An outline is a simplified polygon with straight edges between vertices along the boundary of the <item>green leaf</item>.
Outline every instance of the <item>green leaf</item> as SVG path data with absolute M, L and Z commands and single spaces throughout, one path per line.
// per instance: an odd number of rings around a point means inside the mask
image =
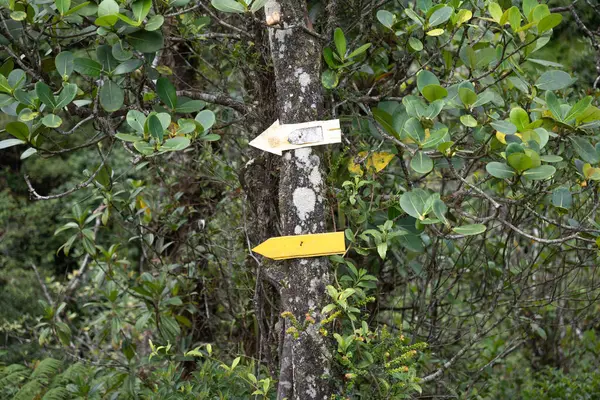
M 164 44 L 164 39 L 162 33 L 159 31 L 152 31 L 152 32 L 141 30 L 128 35 L 127 37 L 128 41 L 133 47 L 135 49 L 143 53 L 152 53 L 156 52 L 162 48 Z
M 110 112 L 116 111 L 120 109 L 124 102 L 124 93 L 121 87 L 116 83 L 111 80 L 106 80 L 104 84 L 100 89 L 99 95 L 100 99 L 100 103 L 105 111 Z
M 474 91 L 469 88 L 465 87 L 461 87 L 458 91 L 459 97 L 462 102 L 465 106 L 466 108 L 470 108 L 477 100 L 478 96 L 477 95 Z
M 543 180 L 548 178 L 552 176 L 556 172 L 556 168 L 552 166 L 548 165 L 543 165 L 536 168 L 532 168 L 522 173 L 524 177 L 530 180 Z
M 177 108 L 177 96 L 175 87 L 172 84 L 167 78 L 162 77 L 157 80 L 156 86 L 158 95 L 162 102 L 168 107 L 173 110 Z
M 140 136 L 124 133 L 118 133 L 114 136 L 117 138 L 121 140 L 126 142 L 130 142 L 134 143 L 140 141 L 142 138 Z
M 62 119 L 56 115 L 52 114 L 49 114 L 43 117 L 42 121 L 43 125 L 44 125 L 51 128 L 58 128 L 62 123 Z
M 364 53 L 368 49 L 371 47 L 371 43 L 368 43 L 361 46 L 349 54 L 348 57 L 350 59 L 355 57 L 359 55 Z
M 547 106 L 554 118 L 559 121 L 563 121 L 561 108 L 558 100 L 556 96 L 553 92 L 549 91 L 546 91 L 545 97 Z
M 120 64 L 114 69 L 113 74 L 114 75 L 121 75 L 129 73 L 134 71 L 140 67 L 142 66 L 143 62 L 141 59 L 130 59 Z
M 599 156 L 595 149 L 588 140 L 582 137 L 570 136 L 569 138 L 572 142 L 575 150 L 582 159 L 590 164 L 594 164 L 599 162 L 600 160 Z
M 422 189 L 413 189 L 412 191 L 404 193 L 400 198 L 400 206 L 404 212 L 413 217 L 419 220 L 423 220 L 425 218 L 424 211 L 425 204 L 428 198 L 429 198 L 429 194 Z
M 555 163 L 563 161 L 563 159 L 561 156 L 553 155 L 544 155 L 540 157 L 540 160 L 546 162 L 551 163 Z
M 170 138 L 166 140 L 160 149 L 161 152 L 170 151 L 179 151 L 184 149 L 190 146 L 191 143 L 189 138 L 179 136 L 181 137 Z
M 70 76 L 73 71 L 74 67 L 74 57 L 72 53 L 68 51 L 63 51 L 56 56 L 55 61 L 55 65 L 58 72 L 63 79 Z
M 7 132 L 16 138 L 21 140 L 25 142 L 28 140 L 29 134 L 29 129 L 26 123 L 17 121 L 13 121 L 8 123 L 5 128 Z
M 408 134 L 410 138 L 414 140 L 415 142 L 420 143 L 425 139 L 425 132 L 421 123 L 419 120 L 413 117 L 407 120 L 404 126 L 404 131 Z
M 105 71 L 113 71 L 118 65 L 118 61 L 114 58 L 112 54 L 112 50 L 111 46 L 107 45 L 102 45 L 97 47 L 96 52 L 98 60 L 102 65 Z
M 420 40 L 416 38 L 411 36 L 408 41 L 409 44 L 412 49 L 418 52 L 422 50 L 423 50 L 423 44 Z
M 499 132 L 509 135 L 513 134 L 517 132 L 517 129 L 515 125 L 511 122 L 504 120 L 500 120 L 498 121 L 494 121 L 490 123 L 490 124 L 493 128 Z
M 410 167 L 416 172 L 421 174 L 425 174 L 430 172 L 433 168 L 433 160 L 427 155 L 424 152 L 420 151 L 415 154 L 410 163 Z
M 149 12 L 151 8 L 152 4 L 152 0 L 138 0 L 134 2 L 131 6 L 134 18 L 140 23 L 145 19 Z
M 154 31 L 158 29 L 160 29 L 164 22 L 164 17 L 161 15 L 153 15 L 148 21 L 144 27 L 146 31 Z
M 563 71 L 557 70 L 551 70 L 542 74 L 538 79 L 535 84 L 540 90 L 559 90 L 567 87 L 571 85 L 575 80 L 571 78 L 569 74 Z
M 264 7 L 268 0 L 254 0 L 251 5 L 250 10 L 253 14 L 254 13 L 258 11 L 262 8 Z
M 433 12 L 429 19 L 429 27 L 434 27 L 442 24 L 448 21 L 453 12 L 454 11 L 452 7 L 445 6 L 440 8 Z
M 493 19 L 496 23 L 500 23 L 503 13 L 502 9 L 498 3 L 492 2 L 488 4 L 488 10 Z
M 94 77 L 99 77 L 102 70 L 102 65 L 94 60 L 87 58 L 76 58 L 74 61 L 74 70 L 80 74 L 89 76 Z
M 10 13 L 10 18 L 14 20 L 15 21 L 22 21 L 26 19 L 27 17 L 27 13 L 23 11 L 14 11 Z
M 0 141 L 0 150 L 3 149 L 14 146 L 27 143 L 25 141 L 17 139 L 8 139 Z
M 346 55 L 347 47 L 346 39 L 343 32 L 340 28 L 336 28 L 334 32 L 334 40 L 337 52 L 341 59 L 344 60 Z
M 72 8 L 71 8 L 66 12 L 65 12 L 64 16 L 68 16 L 73 14 L 77 12 L 85 7 L 86 7 L 91 3 L 88 1 L 81 3 Z
M 379 22 L 383 25 L 389 29 L 391 29 L 394 24 L 395 20 L 395 15 L 390 12 L 386 10 L 379 10 L 376 15 Z
M 177 104 L 178 104 L 177 109 L 177 113 L 187 114 L 197 112 L 204 108 L 206 104 L 204 101 L 198 100 L 192 100 L 185 97 L 178 97 Z
M 573 119 L 577 119 L 581 115 L 587 110 L 592 101 L 592 96 L 586 96 L 586 97 L 577 102 L 569 111 L 564 118 L 565 121 L 569 121 Z
M 130 110 L 127 114 L 126 119 L 129 126 L 135 131 L 140 134 L 144 134 L 144 128 L 146 120 L 146 115 L 141 112 L 137 110 Z
M 236 1 L 232 0 L 211 0 L 212 6 L 218 10 L 228 13 L 244 13 L 246 10 L 244 6 Z
M 154 147 L 148 143 L 144 141 L 139 141 L 134 143 L 134 148 L 139 152 L 144 155 L 152 155 L 154 152 Z
M 572 202 L 572 195 L 567 187 L 558 187 L 553 191 L 552 196 L 552 204 L 556 207 L 567 209 L 571 208 Z
M 3 92 L 10 94 L 12 93 L 12 89 L 7 79 L 4 75 L 0 75 L 0 91 Z
M 426 86 L 422 89 L 422 93 L 425 98 L 430 102 L 441 99 L 447 97 L 448 91 L 443 87 L 439 85 L 435 84 L 431 84 Z
M 465 126 L 470 127 L 476 127 L 478 124 L 475 118 L 470 115 L 466 114 L 468 115 L 462 115 L 460 118 L 461 123 Z
M 510 110 L 510 121 L 516 126 L 518 131 L 520 132 L 524 131 L 526 126 L 530 123 L 529 116 L 525 110 L 520 107 L 516 107 Z M 502 132 L 505 133 L 507 132 Z
M 116 60 L 121 62 L 126 61 L 131 59 L 134 53 L 130 50 L 123 49 L 123 45 L 121 41 L 119 41 L 113 45 L 112 48 L 111 52 L 113 56 Z
M 38 81 L 35 86 L 35 90 L 38 97 L 49 109 L 54 109 L 56 105 L 55 99 L 49 86 L 44 83 L 45 82 Z
M 150 135 L 156 139 L 157 141 L 161 142 L 163 141 L 164 131 L 163 127 L 160 120 L 159 119 L 155 114 L 153 114 L 148 117 L 148 127 Z
M 431 72 L 426 70 L 421 70 L 417 75 L 417 86 L 418 90 L 422 93 L 424 88 L 425 87 L 429 85 L 439 85 L 440 83 L 437 77 Z
M 20 159 L 20 160 L 24 160 L 28 158 L 32 155 L 36 153 L 37 153 L 37 149 L 33 148 L 30 147 L 21 154 Z
M 538 33 L 540 34 L 554 28 L 562 22 L 562 15 L 557 13 L 555 13 L 547 16 L 543 18 L 539 21 L 537 26 L 538 28 Z
M 56 103 L 55 110 L 59 110 L 65 107 L 72 102 L 75 98 L 77 94 L 78 88 L 76 84 L 66 84 L 63 88 L 60 93 L 56 99 Z
M 506 179 L 514 177 L 516 175 L 516 171 L 508 165 L 504 163 L 496 162 L 491 162 L 486 165 L 486 171 L 491 175 L 497 178 L 502 179 Z
M 482 233 L 486 231 L 486 226 L 482 224 L 473 224 L 469 225 L 465 225 L 458 227 L 453 228 L 452 230 L 457 233 L 463 235 L 471 236 L 472 235 L 477 235 Z
M 203 129 L 204 132 L 208 131 L 214 124 L 216 120 L 215 115 L 212 111 L 208 110 L 204 110 L 200 112 L 196 116 L 195 120 L 202 125 Z
M 436 218 L 443 222 L 443 223 L 447 225 L 449 223 L 445 215 L 447 212 L 447 207 L 444 202 L 440 199 L 436 199 L 433 201 L 432 210 Z
M 513 31 L 515 31 L 520 28 L 522 17 L 520 11 L 517 7 L 513 6 L 508 10 L 508 19 L 511 27 Z

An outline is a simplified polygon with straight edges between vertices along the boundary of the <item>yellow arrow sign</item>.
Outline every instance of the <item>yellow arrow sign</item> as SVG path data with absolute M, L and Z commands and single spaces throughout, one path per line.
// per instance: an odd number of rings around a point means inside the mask
M 252 249 L 252 251 L 260 254 L 271 259 L 280 260 L 295 258 L 303 258 L 323 256 L 338 254 L 343 254 L 346 250 L 344 232 L 335 232 L 332 233 L 286 236 L 271 238 Z
M 296 124 L 280 124 L 278 120 L 274 122 L 271 126 L 249 143 L 253 147 L 281 156 L 283 151 L 313 146 L 337 143 L 341 143 L 341 131 L 339 119 L 334 120 L 320 121 L 314 121 Z

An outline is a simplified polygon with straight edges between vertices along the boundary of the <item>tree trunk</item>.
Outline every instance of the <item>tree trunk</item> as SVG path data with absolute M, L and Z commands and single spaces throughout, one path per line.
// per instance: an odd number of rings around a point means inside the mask
M 290 26 L 308 26 L 306 2 L 298 0 L 271 0 L 265 5 L 266 21 L 276 20 L 280 15 L 282 29 L 269 28 L 269 38 L 275 74 L 279 119 L 282 124 L 318 120 L 322 105 L 322 97 L 320 81 L 321 59 L 321 47 L 316 38 L 298 28 L 284 29 Z M 293 235 L 325 232 L 325 192 L 323 167 L 319 153 L 312 147 L 287 152 L 283 155 L 280 169 L 279 206 L 282 235 Z M 297 339 L 291 334 L 285 333 L 280 363 L 280 380 L 278 390 L 278 399 L 326 399 L 330 397 L 329 372 L 331 356 L 327 341 L 318 331 L 317 326 L 312 324 L 300 332 Z M 284 273 L 281 292 L 282 310 L 291 312 L 302 325 L 309 313 L 317 322 L 320 318 L 320 311 L 327 302 L 325 286 L 330 282 L 328 260 L 324 257 L 292 260 L 279 264 Z M 285 330 L 291 326 L 290 319 L 285 319 Z

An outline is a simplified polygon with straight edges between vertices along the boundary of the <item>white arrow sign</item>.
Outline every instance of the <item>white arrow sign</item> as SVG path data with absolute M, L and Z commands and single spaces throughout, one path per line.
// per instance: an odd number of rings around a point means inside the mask
M 320 121 L 314 121 L 296 124 L 287 124 L 281 125 L 277 119 L 270 127 L 249 143 L 253 147 L 281 156 L 283 151 L 326 144 L 341 143 L 341 131 L 339 119 L 334 120 Z

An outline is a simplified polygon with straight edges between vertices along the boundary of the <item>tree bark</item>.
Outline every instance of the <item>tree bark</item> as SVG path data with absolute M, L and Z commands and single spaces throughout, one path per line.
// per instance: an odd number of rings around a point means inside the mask
M 306 2 L 299 0 L 270 0 L 265 6 L 266 19 L 271 22 L 280 17 L 279 29 L 269 28 L 270 49 L 274 67 L 279 119 L 281 124 L 306 122 L 319 119 L 322 106 L 322 96 L 320 80 L 321 62 L 321 47 L 316 38 L 298 28 L 288 29 L 288 27 L 308 26 Z M 280 167 L 279 208 L 282 235 L 293 235 L 325 232 L 325 200 L 324 173 L 320 153 L 313 148 L 304 148 L 284 153 Z M 286 333 L 281 354 L 278 399 L 329 399 L 331 392 L 329 382 L 331 353 L 326 339 L 319 333 L 316 325 L 310 324 L 307 329 L 300 331 L 298 338 Z M 282 310 L 291 312 L 302 325 L 309 313 L 317 322 L 320 318 L 320 311 L 327 302 L 325 286 L 330 282 L 328 258 L 316 258 L 291 260 L 280 264 L 284 274 L 281 291 Z M 285 318 L 285 330 L 291 326 L 290 320 Z

